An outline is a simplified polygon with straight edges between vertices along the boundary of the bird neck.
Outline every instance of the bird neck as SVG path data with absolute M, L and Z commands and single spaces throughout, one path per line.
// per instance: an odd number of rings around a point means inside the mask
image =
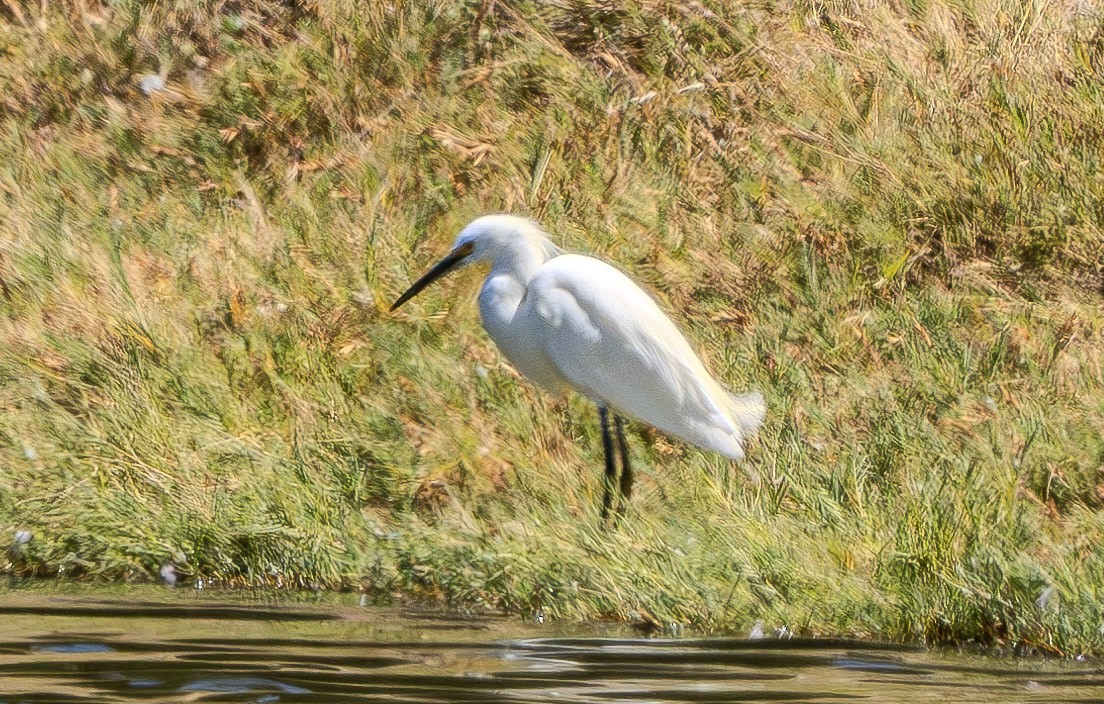
M 484 325 L 501 347 L 504 343 L 500 340 L 509 326 L 525 294 L 528 283 L 542 265 L 561 252 L 548 240 L 543 238 L 520 238 L 509 246 L 497 251 L 479 297 L 480 310 Z
M 513 279 L 523 288 L 542 265 L 560 253 L 552 242 L 542 237 L 521 237 L 496 252 L 488 278 L 495 277 L 508 277 Z

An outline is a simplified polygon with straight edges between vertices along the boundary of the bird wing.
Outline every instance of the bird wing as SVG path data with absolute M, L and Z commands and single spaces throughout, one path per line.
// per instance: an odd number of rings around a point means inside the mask
M 533 336 L 567 381 L 587 397 L 690 442 L 735 458 L 741 458 L 743 434 L 753 431 L 762 420 L 762 399 L 757 396 L 733 397 L 711 377 L 683 335 L 648 294 L 617 269 L 599 260 L 579 255 L 563 255 L 546 262 L 528 284 L 526 294 L 517 313 L 524 334 Z

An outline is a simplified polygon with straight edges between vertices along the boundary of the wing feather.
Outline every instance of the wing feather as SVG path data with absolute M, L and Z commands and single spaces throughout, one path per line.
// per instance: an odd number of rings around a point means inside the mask
M 683 439 L 734 458 L 741 458 L 743 434 L 753 431 L 761 422 L 763 413 L 761 397 L 733 397 L 710 376 L 687 341 L 649 295 L 617 269 L 596 259 L 578 255 L 563 255 L 547 262 L 530 281 L 518 315 L 526 333 L 536 336 L 540 346 L 567 381 L 587 397 Z

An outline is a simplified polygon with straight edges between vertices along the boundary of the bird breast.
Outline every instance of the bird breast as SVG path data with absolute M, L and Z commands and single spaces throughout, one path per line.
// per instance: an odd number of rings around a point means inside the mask
M 517 370 L 531 382 L 553 393 L 561 393 L 565 386 L 565 381 L 539 344 L 540 336 L 525 328 L 525 321 L 518 317 L 517 312 L 525 296 L 525 287 L 512 275 L 492 273 L 484 283 L 479 296 L 479 304 L 481 319 L 484 328 L 500 350 Z

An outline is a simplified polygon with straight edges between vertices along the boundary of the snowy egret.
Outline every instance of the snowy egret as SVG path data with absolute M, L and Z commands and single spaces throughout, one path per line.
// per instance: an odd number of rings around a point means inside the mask
M 573 388 L 598 406 L 605 459 L 605 488 L 602 517 L 608 516 L 616 474 L 608 411 L 612 410 L 621 462 L 620 491 L 626 501 L 630 496 L 633 478 L 620 413 L 638 419 L 676 437 L 736 460 L 744 458 L 743 441 L 762 424 L 766 408 L 759 392 L 737 395 L 728 392 L 709 374 L 687 340 L 647 293 L 615 267 L 588 256 L 562 253 L 534 221 L 512 215 L 486 215 L 471 222 L 459 234 L 450 253 L 414 283 L 390 308 L 393 312 L 435 280 L 458 267 L 479 261 L 491 264 L 478 298 L 483 326 L 510 362 L 528 379 L 554 394 Z

